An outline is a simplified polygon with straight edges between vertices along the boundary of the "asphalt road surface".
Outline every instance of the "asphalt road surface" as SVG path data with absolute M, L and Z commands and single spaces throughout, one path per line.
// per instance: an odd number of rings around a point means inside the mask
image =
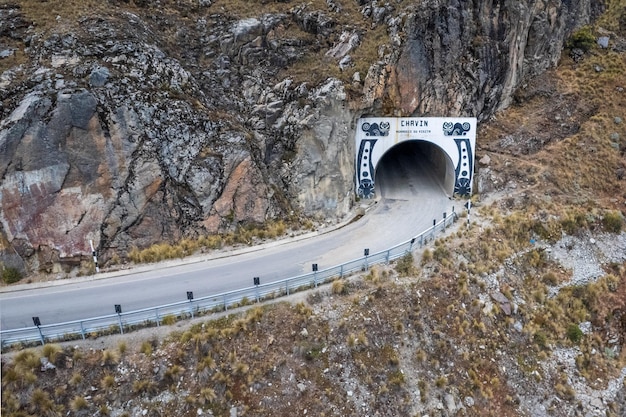
M 4 289 L 0 296 L 0 323 L 2 331 L 33 326 L 32 316 L 39 316 L 43 325 L 100 316 L 114 313 L 114 304 L 122 304 L 124 312 L 186 300 L 186 291 L 193 291 L 196 298 L 252 286 L 252 278 L 258 276 L 265 283 L 289 278 L 311 271 L 311 264 L 316 263 L 323 269 L 361 257 L 366 247 L 373 254 L 410 239 L 433 225 L 433 219 L 441 220 L 443 211 L 450 212 L 455 202 L 459 212 L 462 203 L 452 201 L 446 196 L 437 179 L 431 175 L 432 169 L 423 158 L 417 165 L 413 155 L 407 154 L 377 172 L 377 187 L 380 198 L 361 219 L 336 230 L 310 238 L 262 248 L 234 256 L 212 259 L 165 268 L 156 265 L 154 269 L 141 272 L 125 271 L 124 275 L 101 279 L 86 279 L 82 281 L 50 286 L 36 285 L 18 290 Z

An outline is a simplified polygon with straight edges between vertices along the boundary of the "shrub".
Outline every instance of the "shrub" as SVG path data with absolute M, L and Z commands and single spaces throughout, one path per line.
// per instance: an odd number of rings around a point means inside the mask
M 444 261 L 450 257 L 450 253 L 448 249 L 443 246 L 437 246 L 434 251 L 433 254 L 434 259 L 440 262 Z
M 263 316 L 264 315 L 264 311 L 262 307 L 257 306 L 257 307 L 252 308 L 247 311 L 246 316 L 247 321 L 251 323 L 259 322 Z
M 572 342 L 576 344 L 577 344 L 582 340 L 583 334 L 582 330 L 580 329 L 578 325 L 571 323 L 567 328 L 566 334 L 568 339 Z
M 620 233 L 623 225 L 624 221 L 620 212 L 616 211 L 611 211 L 604 214 L 602 221 L 603 225 L 606 231 L 618 234 Z
M 88 404 L 86 399 L 85 398 L 80 396 L 76 396 L 71 402 L 70 406 L 71 410 L 75 412 L 87 409 L 88 408 Z
M 295 305 L 296 312 L 300 315 L 306 318 L 310 317 L 312 314 L 312 309 L 309 307 L 303 302 L 300 302 Z
M 544 349 L 547 347 L 547 337 L 545 333 L 541 331 L 539 331 L 534 334 L 533 339 L 536 344 L 541 348 Z
M 163 325 L 172 325 L 176 323 L 176 316 L 172 314 L 168 314 L 163 317 L 161 321 Z
M 570 37 L 566 43 L 566 47 L 569 49 L 573 49 L 577 48 L 582 50 L 586 52 L 590 50 L 594 46 L 596 42 L 595 36 L 593 35 L 592 30 L 590 26 L 584 26 L 576 32 Z
M 115 383 L 115 379 L 113 375 L 109 374 L 106 374 L 102 379 L 100 384 L 102 388 L 102 389 L 107 390 L 114 387 Z
M 233 373 L 236 375 L 245 375 L 248 373 L 249 369 L 249 365 L 239 361 L 234 364 L 233 369 Z
M 48 392 L 44 391 L 39 388 L 35 388 L 32 393 L 30 401 L 33 407 L 38 411 L 45 414 L 53 412 L 55 408 L 54 402 L 52 401 Z
M 273 238 L 281 236 L 285 234 L 286 228 L 285 224 L 282 221 L 278 220 L 280 221 L 270 223 L 267 227 L 267 232 L 268 236 Z
M 347 293 L 348 292 L 347 287 L 347 286 L 343 280 L 339 279 L 334 281 L 333 282 L 331 286 L 331 290 L 333 294 L 343 295 Z
M 121 262 L 120 256 L 116 253 L 114 253 L 110 258 L 108 261 L 108 265 L 110 265 L 112 266 L 120 264 Z
M 398 260 L 396 266 L 396 270 L 400 276 L 411 276 L 415 275 L 418 271 L 414 264 L 414 259 L 412 253 L 409 252 Z
M 22 351 L 17 354 L 14 359 L 15 366 L 21 369 L 33 370 L 39 367 L 40 363 L 40 357 L 36 354 L 34 350 L 30 349 Z
M 47 344 L 43 346 L 42 351 L 42 355 L 48 359 L 51 363 L 56 363 L 58 357 L 62 350 L 60 346 L 56 344 Z
M 554 286 L 558 284 L 558 279 L 557 275 L 554 272 L 550 271 L 543 275 L 542 280 L 546 285 Z
M 379 269 L 375 266 L 373 266 L 365 277 L 365 281 L 370 281 L 376 283 L 380 281 L 379 273 Z
M 396 370 L 391 372 L 388 374 L 388 381 L 390 386 L 395 387 L 393 386 L 398 387 L 402 386 L 405 382 L 405 378 L 403 372 L 400 370 Z
M 183 369 L 180 365 L 174 364 L 165 371 L 164 378 L 167 381 L 171 383 L 175 382 L 180 376 L 184 371 L 184 367 Z
M 153 349 L 153 347 L 151 343 L 147 341 L 146 341 L 142 343 L 140 350 L 140 352 L 147 356 L 148 356 L 152 355 Z
M 428 249 L 425 249 L 422 255 L 421 264 L 424 265 L 432 260 L 433 256 L 432 252 Z
M 201 389 L 199 397 L 202 404 L 209 403 L 213 402 L 217 397 L 217 395 L 213 389 L 211 388 L 206 387 Z
M 22 279 L 22 275 L 20 271 L 16 268 L 11 267 L 7 267 L 3 269 L 2 274 L 2 280 L 7 284 L 11 284 L 19 281 Z
M 72 376 L 69 381 L 69 384 L 73 386 L 75 386 L 83 382 L 83 375 L 79 372 L 74 372 L 72 375 Z
M 132 392 L 136 394 L 151 394 L 155 393 L 157 389 L 157 385 L 153 381 L 145 380 L 135 380 L 132 385 Z
M 559 383 L 555 385 L 555 390 L 558 395 L 566 400 L 571 401 L 575 399 L 576 397 L 576 393 L 575 391 L 569 384 L 565 383 Z
M 102 351 L 102 361 L 103 365 L 113 365 L 117 363 L 119 359 L 117 355 L 114 351 L 107 349 L 106 349 Z
M 426 383 L 427 382 L 422 379 L 421 378 L 418 382 L 418 386 L 420 394 L 420 399 L 422 403 L 425 403 L 427 398 L 426 396 L 427 392 L 427 388 L 428 388 Z

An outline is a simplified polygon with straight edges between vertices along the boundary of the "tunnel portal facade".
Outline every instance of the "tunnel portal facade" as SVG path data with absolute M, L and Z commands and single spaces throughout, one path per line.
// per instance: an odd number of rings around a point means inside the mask
M 394 118 L 382 117 L 380 118 L 360 118 L 357 123 L 356 136 L 356 191 L 360 198 L 370 199 L 375 197 L 375 171 L 378 163 L 389 150 L 401 142 L 416 141 L 431 143 L 430 161 L 434 166 L 444 168 L 436 170 L 445 174 L 441 181 L 446 192 L 453 196 L 469 197 L 472 193 L 472 189 L 475 153 L 475 146 L 477 122 L 476 118 Z M 442 151 L 436 153 L 437 148 Z

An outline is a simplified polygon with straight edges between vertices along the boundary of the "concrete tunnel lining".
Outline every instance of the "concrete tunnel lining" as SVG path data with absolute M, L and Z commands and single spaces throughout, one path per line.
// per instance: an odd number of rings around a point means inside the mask
M 404 174 L 406 182 L 402 184 L 395 184 L 401 187 L 414 187 L 414 181 L 418 184 L 431 183 L 436 183 L 447 196 L 451 197 L 454 193 L 455 177 L 455 167 L 449 156 L 439 147 L 432 142 L 417 139 L 401 142 L 392 147 L 383 154 L 375 167 L 373 178 L 382 197 L 390 197 L 389 188 L 391 179 L 387 171 L 401 167 L 405 170 Z M 402 178 L 394 177 L 393 181 L 403 182 Z M 420 181 L 419 176 L 428 177 Z

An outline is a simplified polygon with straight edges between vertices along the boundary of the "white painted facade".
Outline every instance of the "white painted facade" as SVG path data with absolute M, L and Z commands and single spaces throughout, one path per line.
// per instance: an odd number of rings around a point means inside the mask
M 356 132 L 356 184 L 357 194 L 363 198 L 373 198 L 375 194 L 375 171 L 378 163 L 386 152 L 399 143 L 409 141 L 422 141 L 430 143 L 440 149 L 445 157 L 446 161 L 432 161 L 436 163 L 442 163 L 446 165 L 445 176 L 442 181 L 449 194 L 467 197 L 471 195 L 473 178 L 477 119 L 464 117 L 438 118 L 429 117 L 421 118 L 397 118 L 381 117 L 379 118 L 362 118 L 358 120 Z

